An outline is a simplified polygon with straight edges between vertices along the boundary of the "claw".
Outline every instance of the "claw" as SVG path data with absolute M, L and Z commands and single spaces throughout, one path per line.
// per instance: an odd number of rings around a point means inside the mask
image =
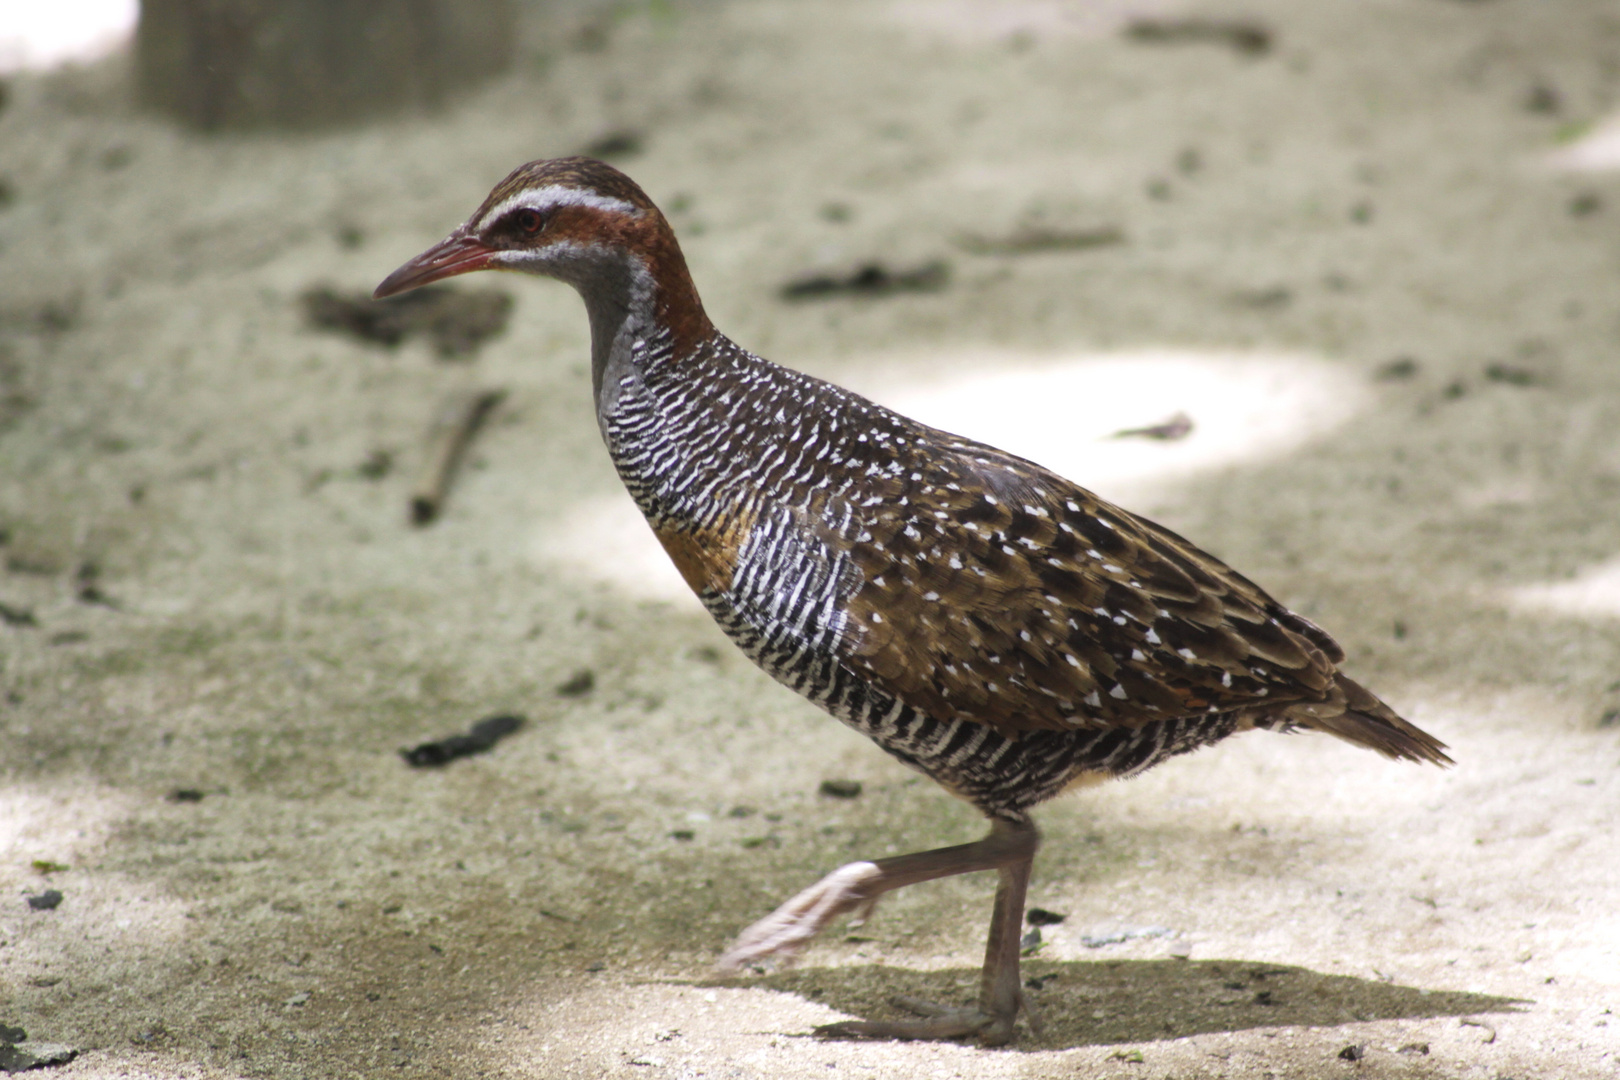
M 745 929 L 717 964 L 721 972 L 731 975 L 751 963 L 769 956 L 789 961 L 806 944 L 836 918 L 852 910 L 870 909 L 876 898 L 868 896 L 865 887 L 881 877 L 881 870 L 872 862 L 858 862 L 844 865 L 789 900 L 770 915 Z
M 861 927 L 873 914 L 881 896 L 874 895 L 860 903 L 845 925 L 853 929 Z
M 980 1010 L 970 1010 L 963 1008 L 953 1008 L 910 995 L 894 995 L 889 1000 L 891 1005 L 925 1018 L 935 1018 L 955 1014 L 972 1012 L 988 1020 Z

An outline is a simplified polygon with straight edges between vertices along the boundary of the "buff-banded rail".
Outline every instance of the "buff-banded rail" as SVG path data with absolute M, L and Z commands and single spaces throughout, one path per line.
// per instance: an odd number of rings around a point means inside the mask
M 840 916 L 865 917 L 885 892 L 926 880 L 991 869 L 999 875 L 977 1006 L 956 1009 L 903 998 L 916 1020 L 842 1022 L 818 1030 L 832 1037 L 975 1038 L 987 1046 L 1008 1043 L 1026 999 L 1020 976 L 1020 931 L 1038 834 L 1030 810 L 1066 789 L 1127 776 L 1248 729 L 1321 731 L 1396 759 L 1449 764 L 1444 745 L 1337 669 L 1345 653 L 1327 633 L 1176 533 L 1116 506 L 1031 461 L 917 422 L 842 388 L 757 357 L 719 332 L 707 317 L 670 224 L 638 185 L 608 164 L 577 157 L 526 163 L 501 181 L 461 227 L 381 282 L 378 299 L 470 271 L 501 268 L 568 282 L 582 295 L 590 325 L 592 386 L 599 428 L 620 477 L 684 579 L 736 646 L 768 673 L 984 813 L 991 831 L 975 843 L 843 865 L 741 933 L 718 962 L 726 972 L 792 956 Z

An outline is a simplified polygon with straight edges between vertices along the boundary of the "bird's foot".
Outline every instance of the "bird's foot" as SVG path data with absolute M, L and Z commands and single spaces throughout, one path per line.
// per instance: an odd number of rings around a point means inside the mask
M 983 1046 L 1001 1046 L 1011 1041 L 1018 1007 L 1026 1011 L 1032 1028 L 1038 1035 L 1042 1028 L 1037 1015 L 1021 992 L 1014 1009 L 1005 1015 L 994 1015 L 976 1007 L 948 1007 L 907 995 L 898 995 L 890 999 L 894 1006 L 916 1014 L 921 1019 L 905 1021 L 846 1021 L 817 1027 L 813 1033 L 819 1037 L 831 1039 L 854 1039 L 939 1040 L 975 1036 Z
M 853 911 L 859 920 L 870 915 L 882 891 L 871 888 L 885 876 L 878 866 L 871 862 L 856 862 L 840 867 L 809 888 L 796 895 L 771 914 L 745 929 L 717 963 L 721 973 L 733 974 L 770 956 L 789 962 L 802 947 L 839 916 Z

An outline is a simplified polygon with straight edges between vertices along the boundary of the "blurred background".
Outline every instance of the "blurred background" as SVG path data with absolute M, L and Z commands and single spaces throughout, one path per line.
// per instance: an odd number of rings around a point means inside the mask
M 1316 1075 L 1362 1062 L 1389 1075 L 1612 1075 L 1620 1052 L 1620 380 L 1620 8 L 1607 0 L 642 0 L 55 0 L 0 0 L 0 1050 L 76 1076 L 829 1076 Z M 1059 914 L 1028 961 L 1049 1029 L 1012 1049 L 816 1043 L 802 1033 L 842 1015 L 881 1015 L 889 992 L 970 997 L 990 889 L 971 877 L 905 891 L 859 932 L 829 934 L 797 972 L 717 983 L 709 965 L 736 931 L 840 862 L 975 838 L 976 817 L 750 667 L 687 594 L 614 476 L 592 417 L 584 312 L 561 284 L 484 274 L 396 305 L 368 301 L 378 280 L 458 225 L 515 165 L 576 152 L 605 158 L 637 179 L 672 221 L 713 321 L 747 349 L 1037 460 L 1208 548 L 1342 640 L 1351 673 L 1453 747 L 1457 769 L 1418 771 L 1313 738 L 1248 737 L 1047 809 L 1031 903 Z M 490 751 L 434 770 L 409 768 L 397 752 L 500 714 L 525 721 Z

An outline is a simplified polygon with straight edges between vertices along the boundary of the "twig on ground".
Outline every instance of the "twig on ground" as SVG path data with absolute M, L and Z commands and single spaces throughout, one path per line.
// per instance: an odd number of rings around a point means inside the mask
M 465 449 L 491 412 L 506 397 L 506 391 L 501 389 L 454 393 L 444 401 L 430 432 L 429 448 L 420 477 L 410 501 L 411 522 L 419 526 L 427 525 L 439 516 Z

